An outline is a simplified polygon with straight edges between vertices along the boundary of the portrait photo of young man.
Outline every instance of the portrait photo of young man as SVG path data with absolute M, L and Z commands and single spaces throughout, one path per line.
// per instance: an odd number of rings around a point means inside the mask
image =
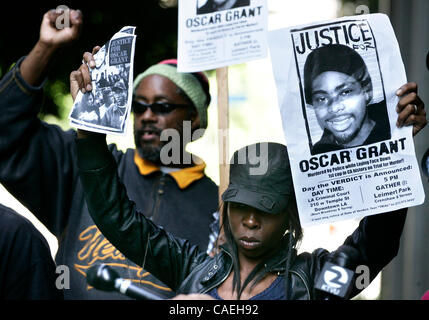
M 374 103 L 374 84 L 369 71 L 362 57 L 353 49 L 344 45 L 334 44 L 320 47 L 314 50 L 308 55 L 304 67 L 304 94 L 307 107 L 313 109 L 318 125 L 323 132 L 320 139 L 314 143 L 310 137 L 311 154 L 317 154 L 370 144 L 390 139 L 391 137 L 390 127 L 385 99 Z

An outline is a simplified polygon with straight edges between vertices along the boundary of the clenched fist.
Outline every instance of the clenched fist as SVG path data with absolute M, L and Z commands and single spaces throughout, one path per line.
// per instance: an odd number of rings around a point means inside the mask
M 82 14 L 80 10 L 66 9 L 68 10 L 58 10 L 52 9 L 44 14 L 40 30 L 40 34 L 39 41 L 44 45 L 58 48 L 73 42 L 79 38 L 82 24 Z M 57 28 L 58 25 L 61 28 Z

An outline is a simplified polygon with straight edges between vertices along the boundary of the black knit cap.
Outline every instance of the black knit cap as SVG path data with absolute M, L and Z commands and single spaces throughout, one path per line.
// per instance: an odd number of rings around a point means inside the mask
M 269 142 L 264 142 L 247 146 L 235 152 L 231 159 L 230 166 L 230 182 L 228 187 L 222 196 L 222 200 L 226 202 L 234 202 L 244 204 L 258 209 L 267 213 L 278 214 L 284 212 L 288 204 L 289 200 L 294 199 L 293 184 L 288 154 L 287 147 L 281 144 Z

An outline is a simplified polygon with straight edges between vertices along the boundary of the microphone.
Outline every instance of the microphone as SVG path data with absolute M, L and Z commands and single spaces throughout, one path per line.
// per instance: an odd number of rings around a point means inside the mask
M 353 287 L 355 275 L 355 261 L 359 254 L 358 250 L 350 246 L 343 245 L 326 261 L 316 281 L 315 288 L 319 290 L 324 300 L 331 300 L 348 299 Z
M 90 267 L 87 272 L 87 283 L 97 289 L 104 291 L 117 291 L 131 298 L 141 300 L 163 300 L 163 298 L 145 289 L 141 288 L 136 285 L 132 284 L 131 280 L 120 278 L 117 272 L 108 266 L 104 264 L 97 264 Z

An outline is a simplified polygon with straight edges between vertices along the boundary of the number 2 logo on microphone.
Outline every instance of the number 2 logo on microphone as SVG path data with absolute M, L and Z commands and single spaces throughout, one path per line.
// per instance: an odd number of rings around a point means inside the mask
M 338 289 L 348 283 L 349 279 L 349 278 L 348 274 L 346 270 L 338 266 L 331 266 L 330 269 L 326 270 L 323 277 L 324 282 L 330 287 Z

